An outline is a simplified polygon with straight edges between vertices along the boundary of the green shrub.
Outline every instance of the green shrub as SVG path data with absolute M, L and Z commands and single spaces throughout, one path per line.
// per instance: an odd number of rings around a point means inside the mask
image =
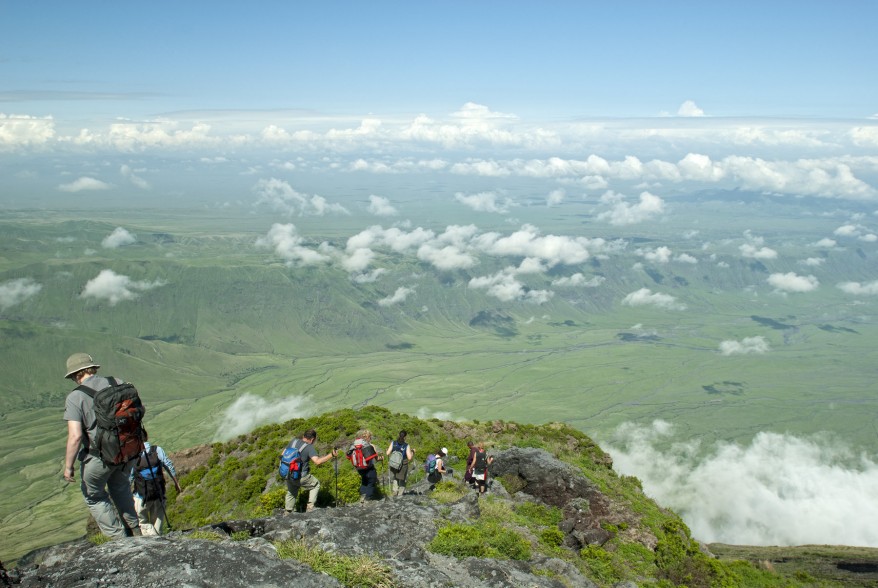
M 580 556 L 586 568 L 588 576 L 600 582 L 608 583 L 617 582 L 623 579 L 623 575 L 617 565 L 613 556 L 602 548 L 594 545 L 588 545 L 580 551 Z
M 558 508 L 535 502 L 524 502 L 514 507 L 514 511 L 522 522 L 529 526 L 539 525 L 542 526 L 555 526 L 563 520 L 563 512 Z
M 560 547 L 563 543 L 565 535 L 561 530 L 556 527 L 547 528 L 540 532 L 539 542 L 549 547 Z
M 263 517 L 270 516 L 276 508 L 284 508 L 285 504 L 286 486 L 275 486 L 270 490 L 262 494 L 259 499 L 259 503 L 253 512 L 253 517 Z
M 482 557 L 504 559 L 527 560 L 531 555 L 530 543 L 516 532 L 502 527 L 495 523 L 486 523 L 480 522 L 472 525 L 462 524 L 447 524 L 441 527 L 436 536 L 426 547 L 430 551 L 459 558 L 472 557 Z
M 663 535 L 659 538 L 655 550 L 655 561 L 659 571 L 659 577 L 669 580 L 675 585 L 684 585 L 690 588 L 709 588 L 713 586 L 731 586 L 735 584 L 724 582 L 728 572 L 718 561 L 709 558 L 699 550 L 697 543 L 692 540 L 688 528 L 680 521 L 673 520 L 666 522 L 663 526 Z
M 505 474 L 497 478 L 501 483 L 508 494 L 512 495 L 524 489 L 526 485 L 525 480 L 516 475 Z

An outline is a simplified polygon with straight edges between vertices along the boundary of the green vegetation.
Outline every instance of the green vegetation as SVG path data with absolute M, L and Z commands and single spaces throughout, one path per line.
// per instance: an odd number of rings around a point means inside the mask
M 485 440 L 497 449 L 534 443 L 577 467 L 611 500 L 613 512 L 632 514 L 623 519 L 612 518 L 601 525 L 612 537 L 604 546 L 589 546 L 577 553 L 564 546 L 564 534 L 557 526 L 564 519 L 561 509 L 533 501 L 509 500 L 487 495 L 478 500 L 480 516 L 468 523 L 438 519 L 436 536 L 426 547 L 436 553 L 457 557 L 483 557 L 529 561 L 535 553 L 567 561 L 604 587 L 625 580 L 641 582 L 648 577 L 655 586 L 699 588 L 812 586 L 794 575 L 780 576 L 743 560 L 719 561 L 705 555 L 677 515 L 660 507 L 642 493 L 636 478 L 617 475 L 610 466 L 608 456 L 583 433 L 562 424 L 536 426 L 513 423 L 458 423 L 434 419 L 423 421 L 371 405 L 358 411 L 344 410 L 260 428 L 229 442 L 213 444 L 209 469 L 183 481 L 184 491 L 169 507 L 170 517 L 181 527 L 211 524 L 230 519 L 264 516 L 283 504 L 284 486 L 274 479 L 275 460 L 288 438 L 313 425 L 317 430 L 321 453 L 333 446 L 345 446 L 360 428 L 370 428 L 377 438 L 390 438 L 393 431 L 406 427 L 413 447 L 448 446 L 451 460 L 468 454 L 464 440 L 473 437 Z M 300 542 L 284 542 L 278 549 L 336 577 L 346 585 L 380 586 L 389 581 L 386 568 L 374 559 L 349 558 L 309 548 Z M 339 500 L 349 504 L 357 499 L 358 477 L 348 463 L 339 470 Z M 451 505 L 469 494 L 455 481 L 443 480 L 432 495 L 438 502 Z M 312 469 L 322 482 L 321 500 L 327 505 L 333 501 L 334 469 L 329 464 Z M 374 578 L 365 572 L 351 572 L 358 566 L 376 570 Z M 359 576 L 368 577 L 367 584 L 350 584 Z M 643 540 L 654 536 L 655 549 L 648 548 Z M 248 487 L 267 486 L 264 492 L 251 492 Z M 423 477 L 422 469 L 412 474 L 417 478 Z M 248 484 L 249 479 L 259 479 L 258 484 Z
M 393 588 L 396 584 L 389 568 L 378 560 L 368 556 L 353 557 L 336 554 L 306 545 L 304 541 L 292 540 L 275 543 L 279 558 L 284 559 L 295 559 L 308 565 L 316 571 L 328 574 L 347 587 L 354 588 Z
M 437 535 L 426 547 L 431 551 L 460 558 L 471 557 L 481 557 L 505 559 L 528 560 L 531 556 L 530 544 L 522 537 L 514 531 L 495 524 L 478 522 L 474 524 L 447 524 L 439 527 Z

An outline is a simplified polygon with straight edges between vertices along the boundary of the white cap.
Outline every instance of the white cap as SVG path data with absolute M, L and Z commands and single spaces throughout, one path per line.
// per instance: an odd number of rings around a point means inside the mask
M 448 453 L 448 449 L 444 447 L 441 449 L 441 453 L 444 455 L 447 455 Z

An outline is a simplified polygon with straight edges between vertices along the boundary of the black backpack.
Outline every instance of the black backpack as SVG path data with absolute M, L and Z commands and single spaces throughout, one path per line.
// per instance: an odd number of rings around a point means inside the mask
M 138 457 L 145 450 L 143 441 L 146 437 L 146 432 L 142 425 L 145 410 L 135 386 L 112 377 L 108 379 L 110 386 L 98 391 L 82 384 L 76 388 L 89 396 L 93 399 L 96 420 L 95 447 L 89 447 L 89 453 L 100 457 L 107 465 L 123 464 Z
M 474 473 L 483 473 L 487 470 L 488 464 L 486 451 L 482 450 L 476 450 L 475 456 L 475 460 L 473 470 Z
M 135 465 L 134 474 L 134 482 L 135 492 L 142 497 L 144 502 L 164 499 L 166 486 L 163 471 L 163 465 L 158 456 L 156 446 L 151 446 L 149 452 L 142 452 Z

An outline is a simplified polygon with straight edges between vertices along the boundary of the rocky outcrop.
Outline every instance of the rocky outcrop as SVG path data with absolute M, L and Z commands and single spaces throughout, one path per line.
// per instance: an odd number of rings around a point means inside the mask
M 594 583 L 565 561 L 537 555 L 526 561 L 447 557 L 427 551 L 426 546 L 437 534 L 437 519 L 460 524 L 479 519 L 481 498 L 472 492 L 451 505 L 436 504 L 423 485 L 411 488 L 410 493 L 400 498 L 349 506 L 247 520 L 228 521 L 202 529 L 225 536 L 220 542 L 192 538 L 192 532 L 175 532 L 160 538 L 141 537 L 119 540 L 95 546 L 84 540 L 51 548 L 24 557 L 13 574 L 22 586 L 138 586 L 143 587 L 186 586 L 282 586 L 317 587 L 341 585 L 335 580 L 295 560 L 278 559 L 276 544 L 292 538 L 328 552 L 352 556 L 367 555 L 379 558 L 390 569 L 398 586 L 417 588 L 442 586 L 503 587 L 594 587 Z M 492 475 L 509 481 L 515 491 L 512 501 L 534 500 L 562 509 L 565 518 L 559 527 L 566 533 L 565 543 L 572 548 L 605 542 L 609 535 L 599 523 L 614 514 L 612 505 L 582 473 L 537 449 L 512 449 L 498 453 L 491 469 Z M 502 483 L 494 483 L 489 492 L 509 498 Z M 231 538 L 250 537 L 240 542 Z

